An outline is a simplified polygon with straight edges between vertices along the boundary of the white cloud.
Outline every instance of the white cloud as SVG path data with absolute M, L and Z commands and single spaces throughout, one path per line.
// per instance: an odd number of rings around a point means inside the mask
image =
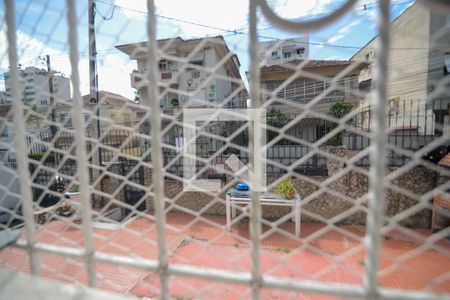
M 39 40 L 30 36 L 22 31 L 17 31 L 17 43 L 19 62 L 23 67 L 34 66 L 40 67 L 46 69 L 46 65 L 44 61 L 39 59 L 39 56 L 50 55 L 51 59 L 52 69 L 60 72 L 69 78 L 72 70 L 69 55 L 58 50 L 47 46 L 46 44 Z M 130 79 L 129 75 L 134 66 L 133 62 L 115 54 L 110 54 L 103 59 L 99 56 L 99 88 L 121 94 L 128 97 L 132 97 L 132 89 L 130 85 Z M 89 62 L 88 58 L 80 58 L 78 66 L 80 77 L 80 89 L 82 94 L 89 94 Z M 0 68 L 5 71 L 9 70 L 8 52 L 6 34 L 3 29 L 0 33 L 0 52 L 3 56 L 0 57 Z M 2 79 L 0 89 L 4 89 L 4 83 Z
M 222 33 L 218 28 L 228 30 L 241 30 L 247 28 L 248 6 L 248 1 L 236 0 L 219 1 L 203 0 L 192 0 L 188 1 L 170 0 L 156 0 L 156 6 L 157 14 L 168 17 L 211 26 L 211 28 L 204 27 L 174 20 L 169 20 L 158 17 L 158 24 L 161 30 L 160 34 L 168 36 L 180 33 L 185 37 L 198 37 Z M 329 0 L 299 1 L 297 0 L 276 0 L 271 2 L 271 7 L 273 7 L 276 13 L 285 18 L 298 18 L 311 16 L 328 12 L 333 1 Z M 115 0 L 115 4 L 122 7 L 126 7 L 129 9 L 120 9 L 124 16 L 133 20 L 140 20 L 145 19 L 146 15 L 135 11 L 147 11 L 145 0 L 137 0 L 133 1 L 121 0 Z
M 281 17 L 289 19 L 307 17 L 316 15 L 320 15 L 329 11 L 330 11 L 330 4 L 334 1 L 330 0 L 322 0 L 306 1 L 284 0 L 277 0 L 272 2 L 271 6 L 276 13 Z
M 127 0 L 114 0 L 114 4 L 120 7 L 125 7 L 128 9 L 120 9 L 120 12 L 128 18 L 130 19 L 137 20 L 144 20 L 146 19 L 146 15 L 141 12 L 147 12 L 147 1 L 145 0 L 135 0 L 131 1 Z
M 358 19 L 355 20 L 349 23 L 337 31 L 332 37 L 327 40 L 327 43 L 332 44 L 340 40 L 348 34 L 352 28 L 360 24 L 361 24 L 362 20 Z
M 247 22 L 248 9 L 248 5 L 247 1 L 237 0 L 218 1 L 204 0 L 192 0 L 188 1 L 168 0 L 160 0 L 156 2 L 157 14 L 196 23 L 203 24 L 218 28 L 229 30 L 234 30 L 244 26 Z M 197 37 L 220 33 L 220 30 L 179 22 L 173 21 L 180 30 L 185 37 Z M 158 21 L 164 20 L 159 17 Z
M 134 90 L 131 86 L 130 75 L 131 71 L 136 68 L 136 62 L 131 60 L 127 57 L 119 55 L 115 53 L 116 54 L 110 54 L 99 60 L 98 68 L 99 76 L 99 89 L 108 91 L 119 94 L 132 99 Z

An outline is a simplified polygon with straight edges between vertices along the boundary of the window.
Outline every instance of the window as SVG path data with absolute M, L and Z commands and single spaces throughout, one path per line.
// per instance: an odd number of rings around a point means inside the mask
M 191 61 L 188 63 L 195 65 L 203 66 L 203 60 L 193 60 L 195 61 Z
M 289 52 L 285 52 L 284 54 L 283 52 L 283 57 L 286 58 L 286 59 L 291 57 L 291 53 Z
M 161 79 L 171 79 L 172 77 L 172 73 L 161 73 Z
M 196 71 L 195 71 L 191 73 L 191 78 L 199 78 L 200 76 L 200 72 Z
M 163 60 L 159 61 L 159 69 L 164 70 L 166 70 L 168 66 L 168 65 L 166 60 Z
M 274 59 L 278 59 L 279 58 L 278 55 L 278 51 L 273 51 L 271 54 L 271 58 Z
M 303 55 L 305 52 L 305 48 L 298 48 L 296 51 L 297 55 Z

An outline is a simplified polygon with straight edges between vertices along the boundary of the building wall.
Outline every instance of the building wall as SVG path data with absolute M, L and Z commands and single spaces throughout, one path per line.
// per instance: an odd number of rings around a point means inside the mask
M 356 205 L 360 198 L 368 193 L 369 185 L 369 178 L 361 173 L 351 171 L 333 181 L 326 186 L 336 193 L 324 192 L 315 197 L 307 198 L 319 189 L 318 185 L 311 182 L 311 180 L 293 179 L 295 186 L 302 198 L 302 222 L 323 222 L 345 213 Z M 177 211 L 190 211 L 194 214 L 201 211 L 206 215 L 225 215 L 225 193 L 223 192 L 214 197 L 201 192 L 183 192 L 183 182 L 171 180 L 164 180 L 164 195 L 171 199 L 175 199 L 176 206 L 171 209 Z M 424 195 L 435 187 L 435 172 L 423 167 L 416 167 L 396 178 L 393 183 L 418 195 Z M 386 194 L 385 215 L 392 218 L 416 205 L 417 201 L 395 191 L 388 189 Z M 423 209 L 400 221 L 401 226 L 412 227 L 420 227 L 429 228 L 431 221 L 431 210 Z M 262 206 L 262 217 L 269 220 L 276 220 L 290 213 L 292 209 L 288 207 L 270 206 Z M 337 224 L 349 224 L 366 225 L 366 213 L 361 209 L 342 218 Z M 330 175 L 340 172 L 343 166 L 337 162 L 329 161 L 328 169 Z M 145 184 L 149 186 L 152 181 L 150 169 L 145 171 Z M 319 183 L 330 178 L 326 176 L 307 176 Z M 147 209 L 154 209 L 152 197 L 147 198 Z M 276 180 L 278 176 L 267 176 L 268 185 Z M 351 198 L 353 202 L 345 200 L 338 194 Z M 345 150 L 337 149 L 342 155 L 346 155 Z M 124 201 L 122 194 L 118 200 Z M 395 168 L 388 171 L 395 171 Z M 366 199 L 363 203 L 367 203 Z
M 388 99 L 392 99 L 396 98 L 400 100 L 425 99 L 427 92 L 427 84 L 429 60 L 430 34 L 430 11 L 419 4 L 414 4 L 395 20 L 391 24 L 390 48 L 394 48 L 389 52 L 389 66 L 387 92 Z M 360 61 L 368 60 L 370 62 L 374 62 L 376 55 L 375 48 L 379 38 L 375 38 L 354 55 L 353 60 Z
M 192 93 L 190 100 L 196 102 L 198 106 L 203 106 L 205 103 L 213 101 L 220 101 L 227 97 L 232 91 L 232 86 L 230 81 L 225 79 L 219 79 L 215 77 L 208 79 L 211 73 L 198 70 L 194 68 L 188 68 L 181 72 L 181 64 L 176 62 L 172 70 L 159 70 L 158 79 L 169 86 L 180 91 Z M 207 46 L 202 50 L 198 51 L 191 60 L 191 62 L 196 61 L 203 60 L 203 68 L 215 68 L 222 57 L 221 57 L 214 46 Z M 171 107 L 171 99 L 177 96 L 181 105 L 188 100 L 186 97 L 171 94 L 161 99 L 161 104 L 163 108 Z M 137 59 L 138 72 L 145 74 L 146 68 L 146 58 L 142 57 Z M 184 58 L 189 55 L 190 48 L 181 48 L 177 50 L 176 54 Z M 224 63 L 214 73 L 226 77 L 227 71 Z M 172 73 L 172 79 L 168 80 L 161 79 L 161 73 Z M 139 88 L 140 97 L 143 98 L 147 97 L 147 92 L 145 87 Z M 193 76 L 195 72 L 199 76 Z M 230 59 L 228 63 L 232 63 Z M 209 83 L 204 84 L 205 81 Z
M 281 43 L 277 41 L 259 42 L 259 48 L 260 50 L 258 56 L 261 61 L 263 58 L 267 59 L 267 64 L 281 63 L 289 61 L 295 59 L 305 59 L 309 58 L 309 39 L 308 35 L 303 37 L 295 38 L 285 40 Z M 296 51 L 298 49 L 303 49 L 304 53 L 302 54 L 297 54 Z M 291 57 L 287 58 L 284 57 L 284 53 L 291 53 Z M 279 57 L 273 57 L 271 52 L 277 52 Z
M 331 85 L 322 81 L 299 78 L 291 83 L 277 94 L 279 98 L 292 101 L 300 104 L 305 104 L 311 101 L 315 97 L 319 95 Z M 356 105 L 356 97 L 349 92 L 352 90 L 357 90 L 357 78 L 354 74 L 344 77 L 340 84 L 344 86 L 344 90 L 334 90 L 330 92 L 319 102 L 311 108 L 316 111 L 327 113 L 330 107 L 335 103 L 341 101 L 350 101 Z M 269 91 L 273 91 L 276 87 L 280 86 L 289 75 L 288 74 L 284 80 L 273 80 L 265 79 L 262 85 L 263 89 Z M 300 110 L 288 105 L 271 105 L 284 113 L 292 114 L 301 112 Z
M 20 86 L 24 103 L 29 106 L 36 107 L 37 111 L 44 111 L 50 104 L 50 95 L 49 88 L 48 73 L 46 70 L 33 67 L 28 67 L 23 70 L 19 70 L 20 82 Z M 55 75 L 53 81 L 54 97 L 59 100 L 70 100 L 70 80 L 63 76 Z M 11 83 L 10 82 L 9 72 L 5 72 L 5 89 L 6 87 L 5 100 L 6 103 L 11 103 L 12 99 Z
M 64 76 L 55 75 L 53 78 L 53 89 L 54 97 L 56 100 L 63 101 L 67 101 L 71 99 L 71 95 L 70 82 L 69 78 L 63 77 Z
M 450 58 L 450 16 L 435 14 L 434 13 L 430 19 L 430 26 L 429 31 L 431 48 L 429 52 L 428 65 L 428 82 L 427 82 L 430 92 L 434 89 L 434 85 L 445 76 L 450 76 L 444 74 L 444 67 L 447 58 L 447 64 L 449 64 Z M 450 102 L 450 96 L 448 92 L 448 84 L 447 89 L 443 89 L 441 93 L 436 97 L 442 99 L 442 101 L 439 105 L 434 105 L 433 110 L 448 110 L 448 105 Z M 448 66 L 446 71 L 450 72 L 450 68 Z M 447 118 L 446 126 L 450 124 Z M 444 120 L 439 120 L 440 116 L 437 116 L 439 122 Z

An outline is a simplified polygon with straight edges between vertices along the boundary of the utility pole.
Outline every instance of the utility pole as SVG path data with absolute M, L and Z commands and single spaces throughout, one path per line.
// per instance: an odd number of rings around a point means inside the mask
M 96 48 L 95 25 L 95 0 L 89 0 L 88 26 L 89 34 L 89 67 L 90 89 L 90 103 L 97 105 L 96 110 L 97 121 L 96 124 L 96 135 L 98 139 L 98 143 L 100 143 L 100 139 L 101 131 L 100 122 L 99 118 L 100 114 L 99 98 L 98 91 L 98 82 L 97 63 L 96 54 L 97 56 Z M 98 155 L 93 155 L 93 163 L 99 166 L 103 165 L 102 164 L 102 160 L 101 149 L 99 146 L 98 150 Z M 95 177 L 99 176 L 100 172 L 94 170 L 93 175 Z
M 53 72 L 51 69 L 50 55 L 46 55 L 46 61 L 48 74 L 49 82 L 49 94 L 50 104 L 52 108 L 51 111 L 51 118 L 52 122 L 55 122 L 55 118 L 54 101 L 53 92 L 54 94 L 53 85 Z M 53 123 L 51 126 L 52 139 L 54 137 L 56 133 L 56 129 L 54 125 Z
M 41 59 L 45 59 L 47 67 L 48 76 L 49 94 L 49 99 L 51 110 L 51 119 L 52 123 L 50 127 L 52 141 L 55 137 L 56 133 L 56 127 L 54 124 L 56 119 L 55 116 L 54 99 L 53 78 L 53 74 L 54 74 L 51 68 L 51 66 L 50 55 L 47 54 L 45 58 L 41 58 Z M 56 165 L 58 165 L 58 160 L 57 153 L 53 153 L 55 154 L 54 156 Z M 55 140 L 54 142 L 55 144 L 55 148 L 57 148 L 57 145 Z

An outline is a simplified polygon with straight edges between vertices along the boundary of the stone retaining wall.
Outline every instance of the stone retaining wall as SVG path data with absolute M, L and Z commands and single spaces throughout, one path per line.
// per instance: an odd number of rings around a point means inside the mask
M 345 172 L 345 163 L 337 160 L 328 159 L 328 170 L 329 176 L 334 176 L 334 180 L 329 180 L 330 177 L 320 176 L 309 176 L 301 179 L 295 178 L 294 183 L 298 192 L 302 195 L 302 221 L 322 222 L 334 219 L 337 223 L 354 224 L 365 224 L 366 220 L 365 210 L 367 202 L 366 196 L 368 191 L 369 181 L 367 175 L 354 171 Z M 201 192 L 182 192 L 182 183 L 171 180 L 165 180 L 164 185 L 165 196 L 174 210 L 184 211 L 189 210 L 206 214 L 225 215 L 225 206 L 224 201 L 225 197 L 223 193 L 216 198 Z M 418 195 L 422 195 L 434 188 L 436 178 L 434 172 L 423 167 L 416 167 L 397 176 L 392 182 L 396 186 L 401 187 Z M 413 199 L 389 189 L 387 191 L 385 207 L 387 216 L 392 217 L 414 206 L 417 202 Z M 404 226 L 419 227 L 429 227 L 431 220 L 431 210 L 420 210 L 401 222 Z M 290 207 L 263 206 L 263 217 L 269 219 L 277 219 L 289 213 Z M 327 150 L 339 157 L 349 157 L 353 154 L 341 147 L 337 147 Z M 145 170 L 145 183 L 148 187 L 151 183 L 151 170 Z M 327 181 L 326 187 L 330 190 L 319 190 L 319 184 Z M 275 181 L 279 176 L 268 176 L 267 180 L 269 184 Z M 153 210 L 153 201 L 149 198 L 147 202 L 147 207 Z M 357 208 L 355 202 L 363 203 L 363 209 Z M 397 170 L 388 170 L 389 174 Z M 123 199 L 123 193 L 119 196 Z

